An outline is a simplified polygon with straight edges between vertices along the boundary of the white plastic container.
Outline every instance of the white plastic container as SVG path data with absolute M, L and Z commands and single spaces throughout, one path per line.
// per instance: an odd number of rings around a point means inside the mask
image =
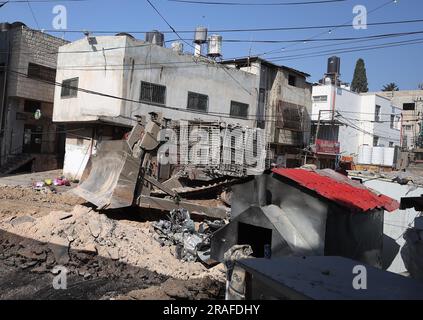
M 384 165 L 384 147 L 373 147 L 372 156 L 372 165 Z
M 391 167 L 393 166 L 394 162 L 395 152 L 395 148 L 391 148 L 387 147 L 385 148 L 384 149 L 384 166 Z
M 367 145 L 361 145 L 359 149 L 358 160 L 358 164 L 369 165 L 372 163 L 372 147 L 371 147 Z

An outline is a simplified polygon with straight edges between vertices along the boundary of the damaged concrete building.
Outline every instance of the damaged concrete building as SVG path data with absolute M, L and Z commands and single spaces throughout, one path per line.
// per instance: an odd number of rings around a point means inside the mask
M 1 68 L 0 73 L 1 82 L 0 89 L 0 174 L 11 173 L 22 168 L 27 171 L 41 171 L 57 169 L 62 166 L 64 154 L 64 138 L 63 127 L 52 122 L 53 107 L 54 85 L 56 75 L 57 49 L 68 41 L 26 27 L 23 23 L 16 22 L 11 24 L 7 23 L 0 24 L 0 64 Z
M 95 154 L 97 144 L 103 140 L 119 139 L 134 125 L 136 116 L 147 116 L 152 112 L 161 113 L 169 120 L 184 120 L 192 122 L 219 123 L 246 128 L 260 128 L 265 130 L 272 153 L 269 159 L 280 164 L 294 167 L 300 164 L 300 150 L 308 141 L 311 105 L 311 86 L 306 80 L 308 74 L 286 67 L 278 66 L 259 59 L 217 62 L 215 54 L 203 55 L 183 52 L 181 43 L 176 43 L 170 48 L 164 48 L 164 41 L 149 42 L 151 33 L 147 33 L 146 41 L 138 40 L 128 34 L 119 34 L 115 36 L 89 36 L 60 48 L 56 81 L 63 85 L 56 89 L 53 120 L 57 123 L 66 124 L 67 128 L 79 132 L 67 136 L 64 172 L 69 177 L 80 178 L 90 155 Z M 162 33 L 154 32 L 155 39 L 164 39 Z M 266 121 L 269 117 L 279 121 Z
M 270 160 L 279 166 L 291 168 L 300 167 L 303 163 L 303 157 L 302 149 L 309 145 L 311 123 L 312 103 L 312 85 L 306 81 L 310 75 L 304 72 L 285 66 L 278 65 L 258 57 L 250 57 L 245 59 L 229 60 L 223 62 L 225 65 L 257 75 L 258 105 L 258 125 L 266 129 L 267 136 L 269 140 L 270 148 Z
M 103 36 L 84 38 L 60 48 L 57 77 L 56 81 L 63 85 L 56 89 L 53 120 L 58 123 L 66 124 L 68 129 L 78 130 L 77 135 L 68 135 L 66 139 L 66 153 L 64 167 L 64 174 L 74 178 L 80 178 L 90 155 L 96 152 L 97 144 L 104 140 L 121 139 L 136 122 L 136 117 L 147 116 L 152 112 L 162 113 L 165 118 L 175 121 L 180 120 L 225 123 L 252 128 L 256 127 L 256 109 L 257 93 L 255 89 L 256 81 L 255 75 L 245 72 L 228 68 L 202 56 L 196 56 L 169 48 L 165 48 L 163 43 L 152 43 L 137 39 L 127 34 L 119 34 L 115 36 Z

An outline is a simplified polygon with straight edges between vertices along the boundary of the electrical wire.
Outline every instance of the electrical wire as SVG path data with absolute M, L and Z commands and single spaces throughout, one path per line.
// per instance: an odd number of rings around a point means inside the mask
M 321 4 L 336 3 L 345 2 L 349 0 L 315 0 L 307 1 L 285 2 L 269 2 L 271 3 L 263 2 L 250 3 L 242 2 L 230 2 L 208 1 L 182 0 L 168 0 L 169 2 L 173 2 L 187 4 L 203 5 L 236 6 L 265 6 L 263 7 L 270 6 L 284 6 L 307 5 Z
M 397 0 L 387 0 L 389 1 L 385 2 L 378 6 L 368 12 L 367 13 L 368 16 L 373 13 L 385 7 L 394 3 L 397 3 Z M 288 48 L 293 46 L 298 45 L 298 43 L 294 43 L 294 44 L 284 47 L 266 52 L 258 54 L 255 55 L 260 56 L 271 54 L 276 52 L 280 52 L 287 49 Z M 311 40 L 319 37 L 328 33 L 332 33 L 338 29 L 340 28 L 333 28 L 331 29 L 330 29 L 325 32 L 319 33 L 309 38 L 308 40 Z M 350 19 L 343 23 L 344 24 L 349 24 L 353 23 L 354 19 Z
M 270 59 L 268 60 L 274 62 L 285 61 L 289 61 L 301 59 L 312 58 L 327 56 L 329 52 L 332 54 L 337 54 L 357 52 L 366 51 L 370 51 L 394 47 L 404 47 L 406 46 L 422 44 L 423 40 L 421 39 L 410 40 L 398 42 L 381 44 L 377 45 L 358 48 L 342 49 L 332 51 L 326 51 L 323 53 L 317 53 L 305 55 L 287 57 L 283 58 L 279 58 L 274 60 Z
M 31 4 L 29 0 L 26 0 L 26 2 L 31 13 L 34 20 L 36 24 L 38 29 L 40 29 L 40 26 L 33 10 Z
M 339 24 L 335 25 L 324 25 L 306 26 L 284 27 L 277 27 L 245 28 L 221 29 L 209 29 L 208 32 L 213 33 L 228 33 L 259 32 L 282 31 L 297 31 L 318 29 L 339 28 L 351 28 L 351 24 Z M 407 20 L 386 21 L 380 22 L 369 22 L 366 26 L 383 26 L 390 25 L 407 24 L 422 23 L 423 19 L 411 19 Z M 116 34 L 120 33 L 137 34 L 145 34 L 151 30 L 128 30 L 124 31 L 120 30 L 89 30 L 93 34 Z M 86 30 L 68 30 L 44 29 L 43 32 L 56 33 L 79 33 L 83 34 Z M 192 34 L 196 31 L 193 29 L 191 30 L 176 30 L 178 34 Z M 175 32 L 171 30 L 160 30 L 159 32 L 166 34 L 171 34 Z
M 169 27 L 178 37 L 180 40 L 184 42 L 189 46 L 195 49 L 196 48 L 189 43 L 182 39 L 178 32 L 174 29 L 166 19 L 160 12 L 152 3 L 150 0 L 146 0 L 148 3 L 157 13 L 164 21 Z M 252 93 L 247 89 L 235 78 L 227 71 L 225 66 L 223 66 L 223 69 L 226 74 L 235 82 L 246 92 L 251 96 L 252 96 Z

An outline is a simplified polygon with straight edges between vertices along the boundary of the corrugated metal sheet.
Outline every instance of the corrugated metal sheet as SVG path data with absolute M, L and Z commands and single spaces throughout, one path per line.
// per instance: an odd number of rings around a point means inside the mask
M 342 179 L 335 179 L 328 176 L 320 175 L 318 172 L 301 169 L 273 169 L 274 173 L 294 181 L 300 185 L 316 192 L 322 196 L 341 205 L 349 207 L 353 209 L 366 212 L 367 211 L 375 209 L 384 209 L 390 212 L 397 210 L 399 208 L 399 204 L 396 200 L 384 195 L 378 195 L 370 190 L 361 186 L 354 186 L 352 182 L 348 183 Z

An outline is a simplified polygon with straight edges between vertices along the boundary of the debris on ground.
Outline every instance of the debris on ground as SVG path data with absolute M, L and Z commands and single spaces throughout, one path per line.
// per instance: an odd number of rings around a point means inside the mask
M 203 300 L 216 299 L 216 297 L 223 297 L 223 288 L 221 284 L 216 282 L 209 278 L 202 279 L 195 279 L 191 281 L 187 281 L 175 279 L 169 279 L 159 286 L 151 286 L 145 289 L 131 291 L 124 295 L 117 296 L 114 300 L 179 300 L 183 299 L 196 300 Z
M 157 234 L 155 238 L 160 244 L 162 246 L 176 246 L 175 255 L 177 259 L 184 261 L 189 261 L 193 262 L 200 261 L 207 264 L 210 259 L 210 248 L 211 244 L 210 239 L 212 233 L 225 225 L 225 222 L 221 220 L 217 220 L 212 222 L 206 220 L 200 224 L 199 224 L 197 228 L 189 213 L 186 209 L 177 209 L 170 212 L 169 220 L 161 220 L 152 224 Z
M 220 265 L 209 270 L 200 263 L 179 261 L 174 255 L 175 247 L 170 247 L 166 250 L 157 242 L 153 238 L 153 231 L 148 223 L 129 222 L 120 220 L 114 220 L 87 207 L 78 204 L 72 212 L 54 211 L 42 217 L 10 217 L 0 220 L 0 259 L 8 266 L 27 270 L 34 274 L 51 273 L 54 267 L 58 265 L 64 266 L 69 270 L 69 274 L 77 275 L 85 280 L 101 278 L 116 279 L 138 277 L 148 272 L 150 283 L 160 283 L 169 278 L 183 281 L 208 278 L 223 285 L 224 277 L 224 272 Z M 196 299 L 197 295 L 191 292 L 189 297 Z M 151 273 L 156 275 L 151 279 Z
M 34 190 L 42 192 L 47 193 L 50 191 L 54 193 L 58 193 L 55 187 L 67 186 L 66 187 L 72 186 L 69 180 L 67 180 L 63 175 L 62 177 L 53 179 L 48 178 L 43 181 L 38 181 L 33 183 L 33 188 Z
M 52 210 L 71 211 L 75 205 L 84 203 L 84 200 L 68 192 L 61 192 L 60 187 L 58 187 L 57 193 L 50 190 L 50 188 L 44 189 L 44 188 L 40 191 L 35 190 L 31 187 L 11 186 L 0 186 L 0 220 L 2 217 L 21 216 L 39 216 L 49 214 Z

